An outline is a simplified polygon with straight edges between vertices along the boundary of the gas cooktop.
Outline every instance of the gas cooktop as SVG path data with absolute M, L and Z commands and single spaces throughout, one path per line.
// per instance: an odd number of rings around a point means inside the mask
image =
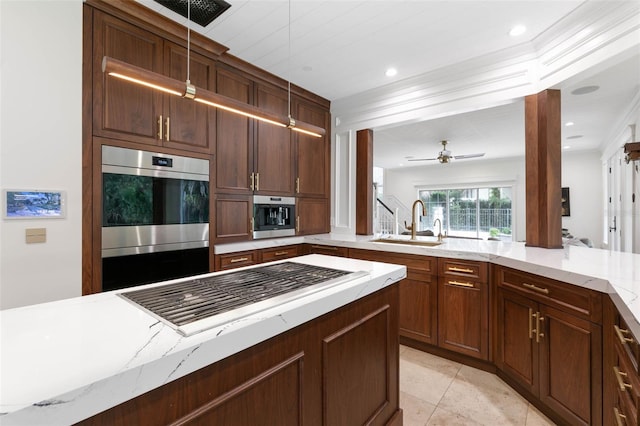
M 284 262 L 265 266 L 241 270 L 218 275 L 204 276 L 149 288 L 119 293 L 121 297 L 146 311 L 186 336 L 218 326 L 313 293 L 367 275 L 366 271 L 353 272 L 292 262 Z

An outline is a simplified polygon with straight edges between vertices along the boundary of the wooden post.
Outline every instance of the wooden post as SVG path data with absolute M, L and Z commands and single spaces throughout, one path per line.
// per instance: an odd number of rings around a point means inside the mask
M 356 145 L 356 235 L 373 235 L 373 139 L 373 130 L 368 129 L 357 131 Z
M 562 248 L 561 211 L 561 117 L 560 90 L 546 90 L 537 94 L 525 97 L 526 189 L 526 245 L 535 247 L 552 248 Z

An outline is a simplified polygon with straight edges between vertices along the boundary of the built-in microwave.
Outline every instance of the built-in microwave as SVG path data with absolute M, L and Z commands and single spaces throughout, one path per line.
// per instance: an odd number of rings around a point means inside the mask
M 295 197 L 290 197 L 256 195 L 253 199 L 253 239 L 278 237 L 295 235 Z

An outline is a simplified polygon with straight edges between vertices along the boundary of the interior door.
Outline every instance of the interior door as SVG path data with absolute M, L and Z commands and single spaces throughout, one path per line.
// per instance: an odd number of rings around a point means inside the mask
M 607 164 L 608 171 L 607 176 L 607 229 L 605 237 L 609 251 L 620 251 L 620 228 L 618 223 L 618 219 L 620 212 L 620 201 L 621 197 L 620 190 L 620 154 L 618 152 L 610 158 Z

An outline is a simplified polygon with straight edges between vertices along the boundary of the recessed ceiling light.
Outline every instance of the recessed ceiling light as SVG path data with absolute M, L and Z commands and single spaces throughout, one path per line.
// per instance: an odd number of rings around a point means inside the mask
M 519 36 L 525 33 L 526 31 L 526 27 L 523 25 L 516 25 L 510 30 L 509 35 L 514 37 Z
M 575 89 L 571 92 L 571 94 L 576 95 L 582 95 L 590 93 L 597 91 L 600 87 L 596 85 L 588 85 L 590 86 L 585 86 Z
M 572 147 L 568 145 L 564 145 L 566 146 L 563 146 L 563 149 L 567 150 L 571 148 Z
M 565 126 L 570 127 L 568 126 L 573 126 L 574 124 L 574 122 L 568 121 L 570 122 L 566 122 L 565 125 Z
M 396 75 L 397 75 L 397 69 L 393 68 L 388 68 L 385 73 L 386 76 L 388 77 L 392 77 Z
M 578 139 L 583 137 L 583 135 L 572 135 L 574 136 L 570 136 L 565 139 Z

